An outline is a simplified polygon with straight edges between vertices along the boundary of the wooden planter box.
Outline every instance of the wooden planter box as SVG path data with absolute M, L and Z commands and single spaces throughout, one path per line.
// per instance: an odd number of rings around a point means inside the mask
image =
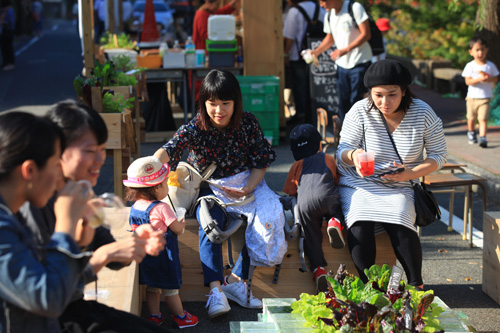
M 124 109 L 123 113 L 101 113 L 101 116 L 106 124 L 108 131 L 108 139 L 106 143 L 106 149 L 121 149 L 133 146 L 135 148 L 134 132 L 132 116 L 131 110 L 127 109 Z
M 500 304 L 500 246 L 499 248 L 500 240 L 500 211 L 493 211 L 491 212 L 485 212 L 483 216 L 483 233 L 484 237 L 483 242 L 483 262 L 482 285 L 482 291 L 486 294 L 499 304 Z

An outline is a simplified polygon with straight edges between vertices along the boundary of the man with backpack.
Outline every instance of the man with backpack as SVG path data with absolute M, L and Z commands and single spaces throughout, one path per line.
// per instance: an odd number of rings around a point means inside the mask
M 289 10 L 284 22 L 283 34 L 285 42 L 285 65 L 290 66 L 290 70 L 292 77 L 292 90 L 296 108 L 296 120 L 301 123 L 312 123 L 312 115 L 310 98 L 308 68 L 307 64 L 303 61 L 300 55 L 301 51 L 307 49 L 307 38 L 318 38 L 322 39 L 325 35 L 323 31 L 323 20 L 326 12 L 314 0 L 304 0 L 294 1 L 290 1 L 292 6 Z
M 336 50 L 331 53 L 330 57 L 336 62 L 338 75 L 337 88 L 339 98 L 340 108 L 343 114 L 347 113 L 353 104 L 357 101 L 363 98 L 367 90 L 363 83 L 363 78 L 366 71 L 371 64 L 372 54 L 372 48 L 368 42 L 372 37 L 369 17 L 364 8 L 360 3 L 354 2 L 351 7 L 349 3 L 354 0 L 347 1 L 341 0 L 319 0 L 319 4 L 329 12 L 325 17 L 324 30 L 326 35 L 322 42 L 316 49 L 311 51 L 313 55 L 318 56 L 329 48 L 335 43 Z

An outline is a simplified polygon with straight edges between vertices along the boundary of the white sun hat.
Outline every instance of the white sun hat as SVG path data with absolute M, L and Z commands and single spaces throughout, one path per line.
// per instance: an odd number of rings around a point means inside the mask
M 128 187 L 139 188 L 155 186 L 163 182 L 169 173 L 169 168 L 168 164 L 162 164 L 158 158 L 154 156 L 140 157 L 130 165 L 127 170 L 127 179 L 123 180 L 123 184 Z

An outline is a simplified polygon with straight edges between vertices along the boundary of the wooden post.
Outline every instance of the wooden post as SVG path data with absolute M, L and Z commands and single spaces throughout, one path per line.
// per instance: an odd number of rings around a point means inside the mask
M 108 14 L 108 31 L 112 33 L 116 33 L 116 27 L 115 8 L 115 1 L 113 0 L 107 0 L 108 8 L 107 6 Z
M 243 40 L 244 64 L 244 75 L 272 75 L 280 77 L 280 91 L 281 93 L 284 89 L 284 61 L 283 38 L 282 1 L 257 0 L 244 0 L 242 4 L 243 12 L 243 23 L 244 27 Z M 284 106 L 283 94 L 280 93 L 280 102 L 279 117 L 280 127 L 285 127 Z
M 121 32 L 124 30 L 123 10 L 123 0 L 117 0 L 118 2 L 118 31 Z
M 83 35 L 83 47 L 84 53 L 85 75 L 86 77 L 90 77 L 94 62 L 94 40 L 93 35 L 94 27 L 93 0 L 80 0 L 81 6 L 81 12 Z

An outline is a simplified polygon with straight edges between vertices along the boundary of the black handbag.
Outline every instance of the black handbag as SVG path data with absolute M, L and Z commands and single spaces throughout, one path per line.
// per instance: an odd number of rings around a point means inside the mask
M 436 221 L 436 215 L 438 221 L 441 217 L 441 212 L 437 201 L 434 196 L 432 192 L 426 188 L 425 184 L 421 183 L 416 183 L 409 179 L 414 191 L 414 201 L 415 205 L 416 217 L 415 224 L 420 227 L 425 227 Z M 396 153 L 401 163 L 404 164 L 400 156 L 393 139 L 388 127 L 387 123 L 383 114 L 379 111 L 382 118 L 387 131 L 389 137 Z

